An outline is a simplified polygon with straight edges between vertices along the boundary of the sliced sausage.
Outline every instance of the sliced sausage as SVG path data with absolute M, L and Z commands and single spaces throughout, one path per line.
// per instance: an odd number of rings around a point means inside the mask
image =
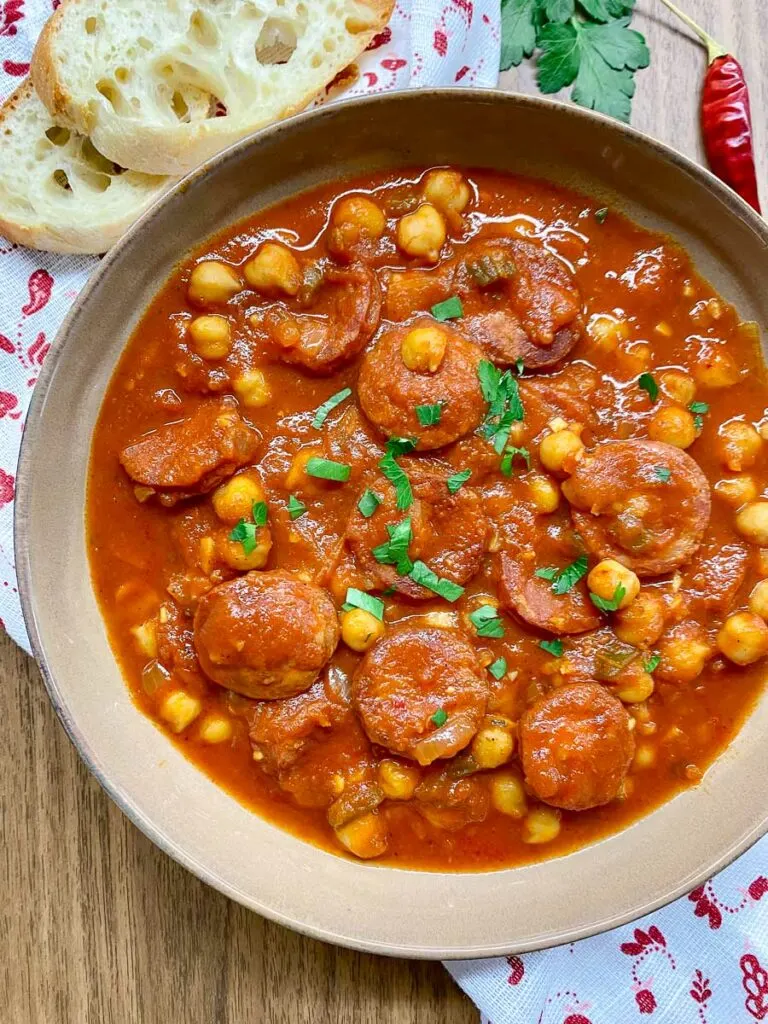
M 410 559 L 423 561 L 437 575 L 460 585 L 466 584 L 480 569 L 489 531 L 489 526 L 478 494 L 468 486 L 452 495 L 445 484 L 448 473 L 437 476 L 424 474 L 424 469 L 403 458 L 400 463 L 410 477 L 414 500 L 406 511 L 397 510 L 394 486 L 380 476 L 370 484 L 382 501 L 371 517 L 364 517 L 355 504 L 348 522 L 345 537 L 359 568 L 374 586 L 384 588 L 393 587 L 400 593 L 416 600 L 428 600 L 436 595 L 407 576 L 398 575 L 396 566 L 380 562 L 373 555 L 373 549 L 387 543 L 390 535 L 387 528 L 410 518 L 412 539 L 409 549 Z
M 587 428 L 593 427 L 596 419 L 596 407 L 602 396 L 598 391 L 604 386 L 597 371 L 585 364 L 575 363 L 567 366 L 560 371 L 545 378 L 524 378 L 519 381 L 520 396 L 525 410 L 525 423 L 528 436 L 533 439 L 542 434 L 550 421 L 556 418 L 578 423 Z M 605 405 L 611 405 L 606 396 Z
M 683 573 L 681 590 L 692 600 L 702 602 L 704 607 L 722 614 L 733 607 L 738 593 L 746 577 L 749 558 L 748 547 L 737 541 L 725 545 L 717 538 L 711 538 L 705 541 Z
M 384 449 L 378 436 L 374 436 L 374 429 L 355 406 L 349 406 L 338 419 L 326 426 L 323 432 L 323 450 L 326 458 L 351 466 L 350 480 L 355 483 L 374 468 L 384 454 Z
M 537 701 L 524 715 L 520 724 L 521 756 L 526 782 L 537 797 L 550 805 L 569 810 L 582 810 L 603 805 L 615 799 L 626 776 L 634 753 L 634 738 L 630 726 L 630 716 L 620 701 L 597 683 L 574 683 L 562 687 Z
M 472 646 L 455 630 L 406 626 L 391 630 L 364 656 L 353 678 L 353 701 L 370 741 L 425 765 L 438 759 L 452 757 L 469 743 L 479 727 L 484 715 L 489 693 L 489 683 Z
M 417 446 L 421 451 L 439 448 L 474 430 L 484 418 L 486 407 L 478 377 L 478 367 L 483 357 L 481 350 L 455 329 L 426 319 L 420 319 L 405 326 L 385 332 L 362 360 L 358 384 L 358 397 L 363 411 L 385 436 L 413 437 L 419 440 Z M 426 327 L 441 331 L 447 339 L 444 356 L 435 372 L 408 369 L 402 354 L 402 342 L 411 331 Z M 439 423 L 423 427 L 417 415 L 417 406 L 441 405 Z
M 709 521 L 711 504 L 708 480 L 694 460 L 682 450 L 664 443 L 640 440 L 601 443 L 577 464 L 576 470 L 563 485 L 563 491 L 571 504 L 574 524 L 590 551 L 601 558 L 614 558 L 641 576 L 659 575 L 672 571 L 690 560 L 698 548 Z
M 521 359 L 525 368 L 534 370 L 548 368 L 562 361 L 575 347 L 581 336 L 580 328 L 573 324 L 563 327 L 556 332 L 550 346 L 535 345 L 523 326 L 520 317 L 510 310 L 496 310 L 467 316 L 463 326 L 468 336 L 480 346 L 494 363 L 501 366 L 513 366 Z
M 256 571 L 216 587 L 200 600 L 194 622 L 194 642 L 200 664 L 206 675 L 220 685 L 257 699 L 268 699 L 288 697 L 306 690 L 316 678 L 335 650 L 339 637 L 339 627 L 335 608 L 324 590 L 281 571 L 263 572 Z
M 309 301 L 302 306 L 298 303 L 274 305 L 265 312 L 256 328 L 266 333 L 282 361 L 299 365 L 317 374 L 329 374 L 358 354 L 372 336 L 379 323 L 381 312 L 381 293 L 377 278 L 373 272 L 360 263 L 346 268 L 327 267 L 324 271 L 322 283 Z
M 187 418 L 163 426 L 126 447 L 120 454 L 120 461 L 128 475 L 134 482 L 157 492 L 159 500 L 166 505 L 172 505 L 185 498 L 210 491 L 239 468 L 253 460 L 260 440 L 258 432 L 240 417 L 235 398 L 228 397 L 204 402 Z

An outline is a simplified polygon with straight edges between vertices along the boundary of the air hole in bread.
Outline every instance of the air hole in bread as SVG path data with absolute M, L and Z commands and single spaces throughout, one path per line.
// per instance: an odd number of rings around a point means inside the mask
M 120 91 L 115 82 L 107 79 L 103 79 L 98 82 L 96 87 L 98 92 L 105 98 L 117 113 L 122 114 L 127 113 L 128 107 Z
M 263 65 L 269 65 L 284 64 L 288 62 L 296 49 L 298 40 L 295 27 L 288 20 L 276 18 L 268 18 L 264 24 L 255 45 L 256 60 Z
M 62 146 L 66 145 L 70 138 L 71 134 L 69 130 L 60 126 L 53 125 L 44 132 L 46 136 L 55 146 Z
M 89 171 L 85 169 L 78 169 L 77 176 L 81 183 L 85 185 L 93 191 L 100 193 L 106 192 L 110 187 L 112 183 L 111 177 L 107 174 L 103 174 Z
M 150 40 L 145 37 L 138 37 L 137 42 L 139 46 L 146 50 L 150 51 L 154 48 L 153 44 Z
M 198 8 L 193 13 L 190 19 L 190 32 L 192 36 L 199 44 L 209 47 L 216 47 L 219 43 L 219 35 L 215 25 L 205 13 Z
M 126 83 L 130 79 L 131 73 L 130 69 L 125 67 L 118 67 L 115 71 L 115 77 L 118 82 L 122 83 Z
M 69 182 L 69 179 L 66 173 L 63 169 L 59 168 L 54 171 L 52 177 L 53 182 L 60 188 L 65 191 L 71 191 L 71 186 Z
M 171 101 L 171 107 L 178 120 L 182 122 L 189 120 L 189 108 L 183 96 L 179 91 L 174 91 Z
M 86 33 L 90 35 L 95 34 L 98 28 L 98 18 L 94 16 L 86 18 L 84 25 Z
M 90 170 L 94 171 L 101 175 L 111 176 L 122 172 L 123 169 L 103 155 L 93 144 L 90 138 L 86 137 L 81 140 L 80 157 Z

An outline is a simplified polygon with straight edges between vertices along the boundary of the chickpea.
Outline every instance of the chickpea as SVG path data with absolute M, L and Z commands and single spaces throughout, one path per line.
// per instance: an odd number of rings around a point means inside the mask
M 747 469 L 755 465 L 762 451 L 763 441 L 757 430 L 750 424 L 737 420 L 733 420 L 722 425 L 718 433 L 718 445 L 720 459 L 729 470 L 736 471 Z
M 602 353 L 614 352 L 621 342 L 626 342 L 629 338 L 629 331 L 626 321 L 607 314 L 599 314 L 592 317 L 587 326 L 587 334 L 593 342 L 595 349 Z
M 712 653 L 710 646 L 701 635 L 692 632 L 688 635 L 672 636 L 661 641 L 659 651 L 662 661 L 661 669 L 665 680 L 672 682 L 685 683 L 691 682 L 701 674 Z
M 688 410 L 671 405 L 660 408 L 651 419 L 648 428 L 648 435 L 651 440 L 670 444 L 682 449 L 688 448 L 696 440 L 697 434 L 694 417 Z
M 530 844 L 543 844 L 553 841 L 559 834 L 561 827 L 561 819 L 560 812 L 553 808 L 540 806 L 530 810 L 523 822 L 521 836 L 524 842 Z
M 362 242 L 376 242 L 382 237 L 386 229 L 386 217 L 381 208 L 372 200 L 362 196 L 348 196 L 337 203 L 332 214 L 328 243 L 330 250 L 338 255 L 347 255 Z
M 588 588 L 592 593 L 606 601 L 613 600 L 619 587 L 623 587 L 624 593 L 618 605 L 619 609 L 627 608 L 635 599 L 638 595 L 640 590 L 640 582 L 638 576 L 632 571 L 613 559 L 603 559 L 590 572 L 587 578 Z
M 723 479 L 714 484 L 714 492 L 724 501 L 733 506 L 738 507 L 755 499 L 758 494 L 758 489 L 754 479 L 746 473 L 738 476 Z
M 645 701 L 653 694 L 655 686 L 653 676 L 646 672 L 642 672 L 634 677 L 618 684 L 614 691 L 616 696 L 624 703 L 635 704 Z
M 254 289 L 263 294 L 272 296 L 282 293 L 294 297 L 298 292 L 302 282 L 302 273 L 298 260 L 292 251 L 284 244 L 272 241 L 266 241 L 260 246 L 255 255 L 248 260 L 243 269 L 247 283 Z
M 659 378 L 660 389 L 665 396 L 684 407 L 689 406 L 696 396 L 696 384 L 689 374 L 678 370 L 669 370 L 662 373 Z
M 764 579 L 756 584 L 751 593 L 749 599 L 749 607 L 750 611 L 768 621 L 768 579 Z
M 206 260 L 196 265 L 192 271 L 188 285 L 188 297 L 190 301 L 198 305 L 223 304 L 243 289 L 239 275 L 233 267 L 223 262 L 215 260 Z
M 560 501 L 560 489 L 556 481 L 544 475 L 535 475 L 528 480 L 528 489 L 537 511 L 543 514 L 549 514 L 556 510 Z
M 462 174 L 458 171 L 445 169 L 432 171 L 427 174 L 424 185 L 423 195 L 425 200 L 441 211 L 449 215 L 459 215 L 467 208 L 472 196 L 470 187 Z
M 736 517 L 736 528 L 746 539 L 763 547 L 768 547 L 768 501 L 764 500 L 750 502 L 740 509 Z
M 385 759 L 380 762 L 378 768 L 379 785 L 387 798 L 395 800 L 407 800 L 411 798 L 420 780 L 420 773 L 417 768 L 391 759 Z
M 441 365 L 445 355 L 448 339 L 447 334 L 438 327 L 428 327 L 416 328 L 406 334 L 401 344 L 401 355 L 404 365 L 410 370 L 420 373 L 435 373 Z
M 253 504 L 265 500 L 265 493 L 261 482 L 255 475 L 245 472 L 232 477 L 214 491 L 211 498 L 214 511 L 222 522 L 235 524 L 242 518 L 251 519 Z
M 323 451 L 319 448 L 312 447 L 299 450 L 294 457 L 285 479 L 285 488 L 290 491 L 298 490 L 308 493 L 318 494 L 323 490 L 324 484 L 319 478 L 310 477 L 306 471 L 306 465 L 312 457 L 323 457 Z
M 194 351 L 203 358 L 213 360 L 222 359 L 229 353 L 231 346 L 231 327 L 227 318 L 219 315 L 203 315 L 190 322 L 189 331 Z
M 266 376 L 262 370 L 254 368 L 245 371 L 233 381 L 233 389 L 240 402 L 247 408 L 260 408 L 268 404 L 271 398 L 271 389 L 268 383 Z
M 617 363 L 623 372 L 636 376 L 650 368 L 652 360 L 652 351 L 647 342 L 636 341 L 634 342 L 622 342 L 619 346 L 616 353 Z
M 527 799 L 523 782 L 517 773 L 509 771 L 502 771 L 494 774 L 491 778 L 491 800 L 495 809 L 501 813 L 517 819 L 524 817 L 527 812 Z
M 272 545 L 271 529 L 267 526 L 256 528 L 255 539 L 255 547 L 248 552 L 241 541 L 231 539 L 227 530 L 217 535 L 216 548 L 218 556 L 227 566 L 238 571 L 249 571 L 263 568 L 267 561 Z
M 656 748 L 650 744 L 645 743 L 638 745 L 632 763 L 634 770 L 643 770 L 652 767 L 656 759 Z
M 208 716 L 201 722 L 199 734 L 202 741 L 206 743 L 213 745 L 225 742 L 231 738 L 233 733 L 232 724 L 230 720 L 220 715 L 213 714 Z
M 346 824 L 335 829 L 336 837 L 343 846 L 356 856 L 362 859 L 370 859 L 381 855 L 386 851 L 388 844 L 388 833 L 383 817 L 373 812 L 354 819 Z
M 477 764 L 480 769 L 491 769 L 499 767 L 508 761 L 513 752 L 515 743 L 513 734 L 501 725 L 490 724 L 478 731 L 472 742 L 471 751 Z
M 726 352 L 718 348 L 710 348 L 701 355 L 694 371 L 694 376 L 701 385 L 711 388 L 723 388 L 731 386 L 739 381 L 740 371 L 733 358 Z
M 159 710 L 160 716 L 174 733 L 181 733 L 198 717 L 202 710 L 202 705 L 201 701 L 182 690 L 174 690 L 166 696 Z
M 131 628 L 130 632 L 133 636 L 140 652 L 150 659 L 156 659 L 158 655 L 157 628 L 157 620 L 152 618 L 138 626 Z
M 358 652 L 363 652 L 369 649 L 379 639 L 384 635 L 385 629 L 384 623 L 371 613 L 363 609 L 355 608 L 343 613 L 341 620 L 342 638 L 349 648 Z
M 433 263 L 438 261 L 441 249 L 446 239 L 446 225 L 442 215 L 434 206 L 428 203 L 423 203 L 412 213 L 404 215 L 398 222 L 396 235 L 398 247 L 408 255 Z
M 546 435 L 541 441 L 539 452 L 541 461 L 545 468 L 552 472 L 567 474 L 572 471 L 584 450 L 584 445 L 577 433 L 570 429 L 563 429 Z
M 753 663 L 768 654 L 768 625 L 760 616 L 752 612 L 744 611 L 729 615 L 718 634 L 717 641 L 719 650 L 731 661 L 740 666 L 745 666 Z
M 645 590 L 639 593 L 631 605 L 617 613 L 613 621 L 613 628 L 618 639 L 633 646 L 643 648 L 651 647 L 661 636 L 665 627 L 665 606 L 662 596 L 652 591 Z

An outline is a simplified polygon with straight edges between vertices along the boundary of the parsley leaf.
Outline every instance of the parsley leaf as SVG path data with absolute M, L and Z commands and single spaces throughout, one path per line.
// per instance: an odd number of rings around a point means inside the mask
M 382 622 L 385 608 L 384 602 L 363 591 L 350 586 L 347 590 L 345 603 L 342 608 L 347 611 L 353 608 L 358 608 L 368 612 Z
M 593 18 L 598 21 L 606 22 L 614 18 L 623 16 L 631 11 L 634 6 L 635 0 L 579 0 L 580 6 Z
M 488 670 L 495 679 L 500 680 L 507 673 L 507 662 L 504 657 L 500 657 L 488 666 Z
M 546 640 L 540 641 L 538 646 L 543 650 L 555 657 L 561 657 L 563 653 L 563 641 L 558 639 L 550 641 Z
M 709 412 L 710 408 L 708 403 L 700 401 L 694 401 L 689 406 L 690 411 L 695 414 L 705 414 Z
M 243 550 L 246 555 L 250 555 L 256 548 L 256 536 L 257 526 L 254 522 L 249 523 L 242 517 L 229 534 L 229 539 L 233 541 L 241 543 Z
M 317 409 L 312 425 L 317 429 L 321 428 L 330 412 L 338 405 L 351 396 L 352 392 L 351 388 L 347 387 L 339 391 L 328 399 Z
M 654 474 L 658 480 L 664 483 L 668 483 L 671 478 L 671 471 L 669 468 L 661 466 L 653 466 Z
M 287 504 L 287 509 L 291 520 L 296 520 L 305 514 L 308 507 L 295 496 L 291 494 Z
M 493 605 L 485 604 L 479 607 L 469 615 L 469 618 L 475 628 L 478 636 L 485 637 L 502 638 L 504 635 L 504 627 L 497 610 Z
M 478 376 L 483 396 L 488 404 L 486 417 L 478 432 L 492 443 L 498 455 L 502 455 L 508 439 L 512 423 L 524 420 L 524 409 L 520 398 L 518 381 L 509 370 L 502 372 L 489 361 L 483 359 L 478 366 Z
M 661 662 L 661 657 L 658 655 L 652 655 L 643 665 L 644 670 L 648 673 L 653 673 L 657 669 Z
M 515 367 L 518 377 L 522 376 L 525 368 L 524 360 L 520 356 L 515 363 Z
M 599 224 L 605 223 L 609 213 L 609 207 L 604 207 L 595 211 L 594 216 L 596 220 Z
M 432 316 L 437 320 L 441 322 L 451 319 L 459 318 L 463 317 L 463 306 L 460 298 L 454 295 L 445 300 L 434 305 L 431 309 Z
M 538 0 L 543 9 L 543 13 L 546 18 L 553 22 L 566 22 L 575 14 L 575 0 L 542 0 Z
M 455 494 L 470 478 L 472 473 L 471 469 L 467 469 L 458 472 L 449 477 L 446 481 L 446 483 L 448 490 L 451 494 Z
M 501 0 L 501 31 L 502 35 L 500 61 L 500 70 L 507 70 L 511 67 L 519 65 L 524 57 L 531 56 L 536 46 L 536 27 L 535 18 L 539 0 Z
M 588 560 L 586 555 L 581 555 L 573 562 L 560 571 L 555 567 L 546 567 L 535 570 L 534 576 L 552 582 L 552 589 L 555 594 L 561 595 L 567 593 L 588 571 Z
M 415 582 L 432 591 L 449 602 L 455 602 L 465 592 L 463 587 L 449 580 L 438 576 L 424 563 L 420 561 L 416 561 L 408 575 Z
M 530 469 L 531 463 L 531 458 L 529 450 L 524 447 L 508 447 L 505 451 L 501 461 L 500 468 L 502 473 L 508 477 L 512 475 L 513 469 L 513 460 L 517 455 L 524 460 L 528 469 Z
M 268 511 L 267 504 L 264 500 L 259 502 L 253 502 L 252 509 L 252 516 L 254 524 L 258 527 L 262 527 L 267 524 L 268 516 Z
M 538 61 L 538 84 L 543 93 L 552 93 L 573 84 L 572 99 L 578 103 L 628 122 L 631 111 L 631 100 L 635 90 L 634 72 L 649 65 L 650 55 L 642 35 L 628 28 L 630 17 L 617 18 L 611 14 L 612 19 L 603 24 L 572 18 L 563 25 L 551 20 L 540 29 L 537 41 L 542 51 Z
M 358 509 L 365 518 L 370 518 L 381 503 L 381 498 L 374 492 L 370 489 L 366 489 L 357 504 Z
M 658 385 L 654 378 L 651 374 L 646 372 L 640 375 L 638 379 L 638 386 L 647 392 L 651 401 L 654 402 L 657 400 L 659 389 Z
M 448 713 L 442 708 L 440 708 L 431 716 L 430 721 L 437 727 L 443 726 L 448 719 Z
M 591 592 L 589 595 L 592 602 L 600 611 L 607 612 L 612 612 L 617 610 L 626 595 L 626 589 L 622 584 L 618 584 L 612 598 L 607 600 Z
M 372 554 L 377 561 L 384 564 L 394 564 L 399 575 L 408 575 L 414 566 L 408 555 L 408 549 L 412 539 L 411 519 L 407 518 L 394 525 L 387 524 L 387 531 L 390 537 L 389 541 L 373 549 Z
M 438 402 L 439 403 L 424 405 L 417 405 L 415 409 L 419 423 L 423 427 L 433 426 L 440 423 L 442 408 L 444 403 Z
M 396 461 L 396 456 L 412 451 L 417 443 L 411 438 L 391 438 L 386 444 L 386 453 L 379 462 L 379 467 L 384 475 L 395 488 L 397 509 L 403 511 L 409 508 L 413 501 L 413 494 L 408 476 Z
M 349 465 L 340 463 L 335 461 L 319 457 L 313 456 L 308 461 L 306 465 L 306 473 L 311 476 L 321 479 L 338 482 L 345 482 L 350 478 L 351 468 Z

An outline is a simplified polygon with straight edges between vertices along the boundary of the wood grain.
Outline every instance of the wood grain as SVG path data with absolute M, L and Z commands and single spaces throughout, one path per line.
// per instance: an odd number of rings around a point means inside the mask
M 9 1024 L 234 1024 L 263 1021 L 272 1024 L 468 1024 L 477 1020 L 477 1013 L 438 964 L 400 961 L 355 954 L 306 939 L 265 921 L 209 889 L 154 848 L 116 809 L 86 772 L 56 720 L 35 667 L 7 638 L 0 639 L 0 809 L 2 816 L 3 861 L 0 876 L 0 1019 Z M 638 0 L 637 26 L 646 34 L 652 51 L 653 67 L 639 75 L 633 124 L 691 154 L 700 155 L 697 119 L 698 93 L 705 65 L 704 52 L 655 0 Z M 687 9 L 741 57 L 751 84 L 759 151 L 759 177 L 765 192 L 768 97 L 768 36 L 762 29 L 759 0 L 686 0 Z M 533 73 L 527 68 L 504 75 L 505 88 L 533 91 Z

